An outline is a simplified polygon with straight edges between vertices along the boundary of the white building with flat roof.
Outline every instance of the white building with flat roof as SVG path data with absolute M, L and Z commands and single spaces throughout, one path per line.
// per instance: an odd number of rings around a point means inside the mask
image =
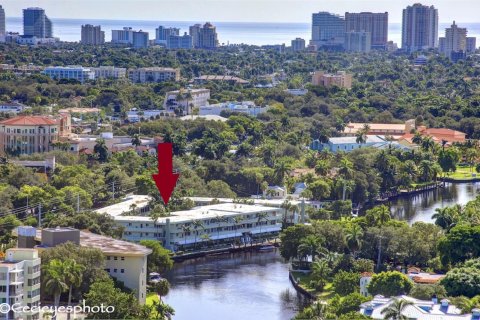
M 95 80 L 95 72 L 89 68 L 85 68 L 81 66 L 68 66 L 64 67 L 60 66 L 56 66 L 54 67 L 47 67 L 42 73 L 46 75 L 53 79 L 57 80 L 62 79 L 73 79 L 78 81 L 82 83 L 88 80 Z
M 135 215 L 145 215 L 151 210 L 149 205 L 152 200 L 152 197 L 145 195 L 130 195 L 126 197 L 120 202 L 106 207 L 95 210 L 96 213 L 103 214 L 107 214 L 113 217 L 119 216 L 126 213 L 131 213 L 133 216 L 133 211 L 135 211 Z
M 97 79 L 121 79 L 126 78 L 126 68 L 119 68 L 111 66 L 102 66 L 98 67 L 92 68 L 90 69 L 94 72 L 96 80 Z
M 21 306 L 38 307 L 40 303 L 40 288 L 41 284 L 40 277 L 41 270 L 40 269 L 41 262 L 38 251 L 34 249 L 18 248 L 6 249 L 5 261 L 0 261 L 0 303 L 12 306 L 17 303 Z M 39 312 L 32 311 L 17 313 L 11 311 L 7 314 L 1 313 L 0 319 L 39 319 Z
M 115 222 L 124 228 L 123 238 L 128 241 L 155 240 L 159 241 L 168 249 L 175 251 L 181 248 L 190 248 L 207 239 L 218 242 L 231 243 L 238 241 L 242 243 L 249 243 L 254 238 L 260 235 L 264 236 L 275 236 L 280 232 L 282 225 L 283 210 L 273 207 L 233 203 L 223 203 L 193 208 L 189 210 L 173 212 L 167 217 L 162 217 L 154 221 L 149 216 L 128 216 L 120 215 L 114 216 Z M 196 226 L 196 222 L 201 222 L 202 226 Z
M 175 112 L 177 109 L 177 113 L 181 115 L 192 114 L 193 109 L 208 105 L 208 101 L 210 98 L 210 89 L 191 89 L 170 91 L 166 93 L 164 103 L 164 107 L 166 111 Z
M 234 112 L 241 113 L 256 117 L 258 114 L 266 112 L 269 108 L 267 107 L 256 106 L 253 101 L 244 101 L 240 102 L 228 102 L 209 105 L 199 106 L 199 115 L 221 115 L 221 111 L 230 112 Z
M 151 67 L 146 68 L 128 69 L 128 77 L 132 82 L 137 83 L 153 83 L 169 81 L 175 82 L 180 80 L 180 69 L 176 68 Z

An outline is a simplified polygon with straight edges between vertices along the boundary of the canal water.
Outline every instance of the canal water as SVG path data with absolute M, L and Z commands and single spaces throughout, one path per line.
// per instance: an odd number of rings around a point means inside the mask
M 237 320 L 259 320 L 274 319 L 283 320 L 292 319 L 307 301 L 301 295 L 296 293 L 288 278 L 288 266 L 280 256 L 277 248 L 275 251 L 263 252 L 242 252 L 195 259 L 175 264 L 173 268 L 166 276 L 171 285 L 170 293 L 163 299 L 176 310 L 173 320 L 214 320 L 218 319 Z
M 468 202 L 475 199 L 480 193 L 480 183 L 475 183 L 446 183 L 444 188 L 440 188 L 414 195 L 405 197 L 400 197 L 390 202 L 391 207 L 391 211 L 394 217 L 401 220 L 407 220 L 410 224 L 418 221 L 427 222 L 433 222 L 432 215 L 435 214 L 435 209 L 450 206 L 457 204 L 464 205 Z

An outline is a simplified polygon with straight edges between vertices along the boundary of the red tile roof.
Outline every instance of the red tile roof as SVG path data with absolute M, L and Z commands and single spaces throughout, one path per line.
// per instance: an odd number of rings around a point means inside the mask
M 54 125 L 58 123 L 54 119 L 44 116 L 19 116 L 13 118 L 4 120 L 0 122 L 0 125 L 5 125 L 26 126 L 50 125 Z

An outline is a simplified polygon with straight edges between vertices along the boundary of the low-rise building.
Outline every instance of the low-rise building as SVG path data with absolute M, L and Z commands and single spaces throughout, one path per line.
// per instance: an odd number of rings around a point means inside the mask
M 20 116 L 0 121 L 0 152 L 3 154 L 7 153 L 18 154 L 28 154 L 46 152 L 53 150 L 52 144 L 62 138 L 67 138 L 71 133 L 71 117 L 67 114 L 61 114 L 57 117 L 39 116 Z
M 126 214 L 135 215 L 147 215 L 150 210 L 150 202 L 152 201 L 152 197 L 144 195 L 130 195 L 121 200 L 121 202 L 105 207 L 95 210 L 96 213 L 103 214 L 107 214 L 114 217 Z
M 190 210 L 171 212 L 170 216 L 159 218 L 154 221 L 149 216 L 132 216 L 118 215 L 114 217 L 115 222 L 124 228 L 123 239 L 136 242 L 147 239 L 160 241 L 165 247 L 171 250 L 190 248 L 197 245 L 197 242 L 213 240 L 217 243 L 223 242 L 230 244 L 234 241 L 238 241 L 242 243 L 250 243 L 252 239 L 260 235 L 264 236 L 277 236 L 282 226 L 282 215 L 283 209 L 254 205 L 231 203 L 220 204 L 197 207 Z M 195 226 L 194 221 L 199 221 L 203 224 L 203 228 Z
M 241 102 L 228 102 L 209 105 L 199 106 L 199 115 L 221 115 L 222 111 L 229 112 L 234 112 L 243 113 L 254 117 L 258 115 L 267 111 L 269 107 L 264 107 L 256 106 L 253 101 L 245 101 Z
M 164 109 L 171 112 L 174 112 L 180 115 L 192 114 L 193 109 L 208 105 L 208 101 L 210 98 L 210 89 L 188 89 L 186 90 L 181 90 L 171 91 L 167 92 L 165 97 L 164 104 Z
M 240 84 L 244 85 L 249 83 L 249 81 L 247 81 L 238 77 L 234 76 L 226 75 L 202 75 L 202 76 L 194 78 L 194 83 L 199 84 L 204 84 L 210 82 L 225 82 L 231 84 Z
M 439 304 L 437 297 L 435 297 L 428 301 L 416 299 L 405 295 L 397 297 L 392 297 L 388 298 L 378 295 L 371 301 L 364 303 L 360 306 L 360 313 L 374 319 L 385 319 L 382 313 L 383 311 L 395 302 L 395 300 L 402 299 L 412 303 L 404 307 L 401 312 L 402 316 L 407 319 L 430 320 L 442 319 L 443 320 L 471 320 L 480 319 L 480 309 L 474 308 L 471 314 L 464 314 L 461 309 L 451 304 L 448 299 L 442 299 Z
M 263 192 L 263 196 L 268 199 L 285 199 L 287 195 L 287 191 L 285 187 L 277 186 L 268 186 Z
M 31 107 L 29 107 L 17 102 L 0 102 L 0 113 L 6 113 L 17 114 L 25 111 L 26 110 L 31 109 Z
M 462 132 L 455 130 L 444 128 L 427 128 L 424 126 L 419 126 L 416 131 L 423 137 L 430 137 L 435 143 L 442 144 L 446 146 L 450 146 L 454 143 L 464 143 L 466 140 L 466 134 Z M 413 139 L 415 135 L 414 133 L 408 133 L 398 138 L 398 142 L 407 145 L 413 145 Z
M 344 129 L 343 134 L 347 136 L 355 136 L 359 131 L 363 130 L 368 126 L 368 130 L 367 134 L 372 135 L 383 135 L 392 137 L 397 139 L 406 134 L 413 132 L 416 128 L 415 119 L 409 119 L 405 123 L 401 124 L 377 123 L 348 123 Z
M 64 67 L 58 66 L 53 67 L 48 67 L 42 72 L 51 78 L 56 80 L 65 79 L 71 79 L 76 80 L 82 83 L 86 81 L 95 79 L 95 73 L 89 68 L 85 68 L 81 66 L 68 66 Z
M 27 246 L 39 243 L 41 244 L 34 247 L 40 251 L 49 249 L 67 242 L 71 242 L 79 246 L 99 249 L 105 255 L 105 269 L 111 276 L 124 283 L 127 288 L 133 290 L 140 303 L 144 304 L 146 300 L 147 262 L 147 257 L 152 251 L 148 248 L 137 244 L 100 235 L 85 231 L 80 231 L 76 229 L 63 227 L 38 229 L 27 227 L 33 229 L 34 235 L 23 237 L 20 236 L 22 231 L 16 230 L 19 237 L 19 243 L 23 243 Z
M 34 308 L 32 311 L 15 313 L 12 309 L 6 314 L 2 312 L 1 319 L 23 319 L 30 320 L 39 319 L 39 312 L 36 308 L 40 306 L 40 288 L 41 284 L 40 277 L 41 272 L 40 267 L 42 263 L 37 250 L 33 249 L 19 248 L 6 249 L 5 259 L 0 262 L 0 303 L 12 306 L 15 304 L 25 307 Z
M 132 82 L 137 83 L 153 83 L 169 81 L 180 81 L 180 69 L 176 68 L 150 67 L 146 68 L 128 69 L 128 77 Z
M 369 272 L 363 272 L 360 276 L 360 293 L 361 295 L 366 297 L 369 296 L 368 287 L 368 286 L 371 281 L 373 273 Z
M 163 115 L 167 112 L 164 110 L 143 110 L 139 111 L 135 107 L 127 112 L 127 119 L 130 123 L 134 123 L 142 121 L 142 119 L 146 119 L 146 120 L 158 117 Z
M 315 140 L 311 143 L 310 148 L 317 151 L 329 151 L 334 153 L 341 152 L 350 152 L 357 149 L 368 147 L 378 148 L 381 149 L 389 147 L 393 147 L 403 149 L 408 149 L 408 147 L 397 142 L 388 141 L 384 136 L 368 135 L 367 134 L 365 143 L 357 142 L 357 137 L 337 137 L 329 138 L 328 143 L 322 143 L 318 141 L 320 140 Z
M 126 78 L 126 68 L 119 68 L 111 66 L 99 66 L 101 67 L 92 68 L 90 69 L 94 72 L 95 78 L 96 79 L 121 79 Z
M 326 87 L 328 88 L 333 86 L 337 86 L 341 88 L 351 89 L 352 83 L 352 75 L 347 73 L 343 71 L 340 71 L 335 74 L 329 74 L 322 71 L 317 71 L 313 74 L 312 81 L 313 85 Z

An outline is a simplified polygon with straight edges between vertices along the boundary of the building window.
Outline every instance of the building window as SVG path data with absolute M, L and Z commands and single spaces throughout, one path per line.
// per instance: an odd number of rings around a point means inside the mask
M 122 262 L 124 259 L 125 261 L 125 257 L 121 257 Z
M 121 273 L 124 273 L 124 269 L 121 269 Z
M 115 255 L 114 260 L 118 260 L 118 257 L 116 256 Z
M 106 260 L 110 260 L 111 258 L 112 257 L 108 256 L 107 255 Z
M 108 273 L 110 273 L 110 269 L 109 268 L 105 268 L 107 269 L 103 269 Z
M 114 273 L 117 273 L 117 268 L 115 268 L 114 271 Z

